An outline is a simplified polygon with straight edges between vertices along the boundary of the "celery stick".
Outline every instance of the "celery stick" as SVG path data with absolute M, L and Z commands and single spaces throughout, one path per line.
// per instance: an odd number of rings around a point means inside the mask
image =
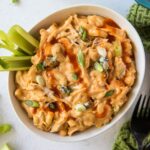
M 9 51 L 14 53 L 14 55 L 19 56 L 24 55 L 20 50 L 19 52 L 16 48 L 16 45 L 11 41 L 10 40 L 7 35 L 4 31 L 0 30 L 0 40 L 1 44 L 0 42 L 0 48 L 3 48 L 9 50 Z
M 26 70 L 30 68 L 32 64 L 31 61 L 31 60 L 28 56 L 24 56 L 27 58 L 22 57 L 18 58 L 20 57 L 15 57 L 11 56 L 9 57 L 5 56 L 4 58 L 4 56 L 0 58 L 0 64 L 1 68 L 0 66 L 0 71 L 13 71 L 22 70 Z
M 15 48 L 15 44 L 9 40 L 9 39 L 7 35 L 4 31 L 0 30 L 0 40 L 6 44 L 4 45 L 8 45 L 10 47 L 14 49 Z
M 21 70 L 19 71 L 24 70 L 29 70 L 30 66 L 26 67 L 22 67 L 12 68 L 8 68 L 6 69 L 0 66 L 0 71 L 17 71 Z
M 39 47 L 39 41 L 37 40 L 27 32 L 21 27 L 19 25 L 15 25 L 12 27 L 16 32 L 17 30 L 17 34 L 18 33 L 26 40 L 32 45 L 37 48 Z
M 14 61 L 10 62 L 8 60 L 7 66 L 8 64 L 8 68 L 14 68 L 27 67 L 32 65 L 31 61 L 29 60 L 22 60 L 18 61 Z
M 1 56 L 0 59 L 7 62 L 10 61 L 16 61 L 27 60 L 31 60 L 31 56 L 16 56 L 18 57 L 14 56 Z
M 16 56 L 24 56 L 25 54 L 23 52 L 19 51 L 16 49 L 14 49 L 6 45 L 4 45 L 0 44 L 0 48 L 3 48 L 8 50 L 14 54 Z
M 0 66 L 2 66 L 4 68 L 8 68 L 8 64 L 4 61 L 1 59 L 0 60 Z
M 34 54 L 34 50 L 35 48 L 27 41 L 19 34 L 12 28 L 11 27 L 8 33 L 8 37 L 17 45 L 26 53 L 29 55 L 33 55 Z

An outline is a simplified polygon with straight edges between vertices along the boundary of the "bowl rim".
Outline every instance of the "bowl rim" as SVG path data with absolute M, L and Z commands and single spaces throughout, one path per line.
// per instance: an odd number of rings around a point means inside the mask
M 124 108 L 124 111 L 119 114 L 115 120 L 116 121 L 112 121 L 100 128 L 98 128 L 102 130 L 97 131 L 92 134 L 87 136 L 88 137 L 81 138 L 77 137 L 77 139 L 75 139 L 71 140 L 71 137 L 66 139 L 67 138 L 63 137 L 63 140 L 57 140 L 53 138 L 48 138 L 43 136 L 36 132 L 32 131 L 32 129 L 26 125 L 26 123 L 20 118 L 19 113 L 15 108 L 13 101 L 13 99 L 11 93 L 12 93 L 11 91 L 10 84 L 11 76 L 13 72 L 11 71 L 9 72 L 8 79 L 9 80 L 8 85 L 9 96 L 10 98 L 11 104 L 15 113 L 16 113 L 18 119 L 30 132 L 35 134 L 44 139 L 53 141 L 58 142 L 75 142 L 84 141 L 97 136 L 103 133 L 112 127 L 124 116 L 134 103 L 138 94 L 142 86 L 145 74 L 146 58 L 145 59 L 144 47 L 140 37 L 138 33 L 135 29 L 133 25 L 125 18 L 120 14 L 112 9 L 102 5 L 96 4 L 76 4 L 74 5 L 70 5 L 56 10 L 51 12 L 51 13 L 42 19 L 37 23 L 33 26 L 32 27 L 29 31 L 31 34 L 32 32 L 32 30 L 39 24 L 45 20 L 52 15 L 61 11 L 65 11 L 67 9 L 71 9 L 79 7 L 96 7 L 100 9 L 104 9 L 109 12 L 111 12 L 116 16 L 117 16 L 123 20 L 123 21 L 127 23 L 127 26 L 131 28 L 134 32 L 135 33 L 137 38 L 140 43 L 139 44 L 143 50 L 141 52 L 143 59 L 144 62 L 142 62 L 143 64 L 143 68 L 144 72 L 141 73 L 141 81 L 138 85 L 137 89 L 136 90 L 136 95 L 132 101 Z

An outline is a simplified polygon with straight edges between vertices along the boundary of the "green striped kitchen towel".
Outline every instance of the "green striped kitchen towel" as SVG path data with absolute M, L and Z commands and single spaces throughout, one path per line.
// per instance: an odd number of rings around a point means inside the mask
M 113 145 L 112 150 L 138 150 L 138 146 L 136 141 L 132 133 L 131 134 L 130 126 L 130 122 L 125 122 L 127 123 L 124 123 L 119 132 L 116 139 L 115 140 L 114 144 Z M 148 145 L 146 144 L 150 143 L 150 134 L 148 134 L 148 135 L 145 139 L 144 138 L 143 145 Z
M 128 15 L 127 18 L 133 25 L 137 30 L 143 42 L 145 49 L 145 50 L 150 51 L 150 9 L 144 7 L 138 4 L 133 4 L 131 7 Z

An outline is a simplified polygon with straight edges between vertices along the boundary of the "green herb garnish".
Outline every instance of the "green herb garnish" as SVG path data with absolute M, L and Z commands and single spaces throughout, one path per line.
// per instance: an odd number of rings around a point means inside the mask
M 37 74 L 35 79 L 38 84 L 42 86 L 46 86 L 44 85 L 46 84 L 44 79 L 43 76 L 39 75 L 38 76 Z
M 78 77 L 76 73 L 73 73 L 72 76 L 73 80 L 78 80 Z
M 40 106 L 39 103 L 39 102 L 31 100 L 27 100 L 26 99 L 25 104 L 31 107 L 36 108 Z
M 43 62 L 39 63 L 36 65 L 37 70 L 39 71 L 43 71 L 45 68 Z
M 10 131 L 12 127 L 11 126 L 10 124 L 4 124 L 0 125 L 0 134 L 4 134 Z
M 122 55 L 122 49 L 121 42 L 120 41 L 116 41 L 113 43 L 114 47 L 115 56 L 117 57 L 121 57 Z
M 103 72 L 103 68 L 101 64 L 97 62 L 94 64 L 94 67 L 97 71 L 102 72 Z
M 80 112 L 82 112 L 86 110 L 86 107 L 82 104 L 76 104 L 75 107 L 76 110 Z
M 49 106 L 50 109 L 55 110 L 56 109 L 56 105 L 54 103 L 50 103 Z
M 62 93 L 66 95 L 70 95 L 70 94 L 72 90 L 67 86 L 60 86 L 60 88 L 59 88 Z
M 114 88 L 113 90 L 111 90 L 107 91 L 104 97 L 108 97 L 113 95 L 115 92 Z
M 85 65 L 84 59 L 84 55 L 81 49 L 78 51 L 77 59 L 78 57 L 78 62 L 81 67 L 84 67 Z
M 85 41 L 86 41 L 87 37 L 87 32 L 85 28 L 81 26 L 80 26 L 79 30 L 79 34 L 80 34 L 82 40 Z
M 59 64 L 59 62 L 58 62 L 56 57 L 54 56 L 50 56 L 46 57 L 46 58 L 43 63 L 45 67 L 48 67 L 53 68 L 58 66 Z
M 11 0 L 12 3 L 16 3 L 20 1 L 19 0 Z
M 1 150 L 11 150 L 9 146 L 7 145 L 9 144 L 4 144 L 0 149 Z

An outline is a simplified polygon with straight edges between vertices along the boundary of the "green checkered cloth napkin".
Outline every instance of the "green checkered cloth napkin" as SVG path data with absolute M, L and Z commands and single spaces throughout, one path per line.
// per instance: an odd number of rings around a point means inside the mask
M 133 25 L 137 30 L 143 42 L 145 49 L 145 50 L 150 51 L 150 9 L 148 9 L 138 4 L 135 4 L 131 6 L 129 13 L 127 17 L 127 18 Z

